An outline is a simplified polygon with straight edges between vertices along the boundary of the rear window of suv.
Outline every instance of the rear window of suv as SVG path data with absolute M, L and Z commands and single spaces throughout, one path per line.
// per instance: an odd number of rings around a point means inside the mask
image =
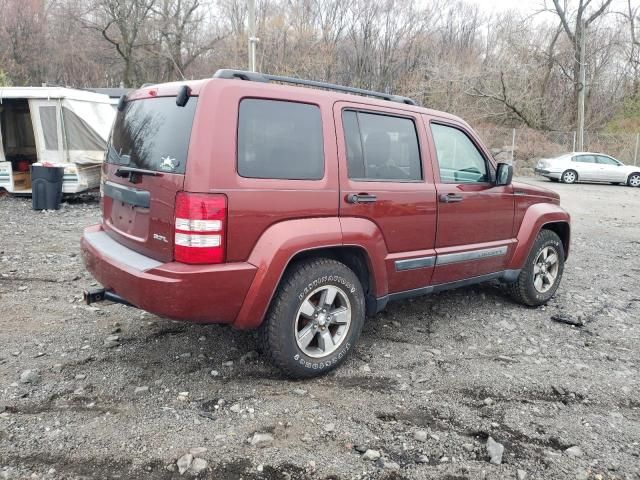
M 268 179 L 317 180 L 324 177 L 324 161 L 322 123 L 319 106 L 286 101 L 255 99 L 245 99 L 240 102 L 238 132 L 238 174 L 243 177 Z
M 127 102 L 123 111 L 117 113 L 108 148 L 107 162 L 132 167 L 149 170 L 183 174 L 185 170 L 190 137 L 198 97 L 191 97 L 184 107 L 176 106 L 176 97 L 159 97 Z

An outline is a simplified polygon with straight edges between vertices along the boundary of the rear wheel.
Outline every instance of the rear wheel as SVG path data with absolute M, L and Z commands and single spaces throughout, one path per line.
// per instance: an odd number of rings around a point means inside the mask
M 578 173 L 573 170 L 568 170 L 564 172 L 563 173 L 561 179 L 563 183 L 566 183 L 571 184 L 576 182 L 578 178 Z
M 627 185 L 631 186 L 632 187 L 640 187 L 640 172 L 637 173 L 635 172 L 630 175 L 629 176 L 627 180 Z
M 561 240 L 555 232 L 548 230 L 541 230 L 537 236 L 524 267 L 521 271 L 517 280 L 509 286 L 511 294 L 519 303 L 530 306 L 537 306 L 545 304 L 553 297 L 559 286 L 562 277 L 564 266 L 564 248 Z
M 260 331 L 262 348 L 273 363 L 289 376 L 297 378 L 313 377 L 326 373 L 344 361 L 359 337 L 365 318 L 365 296 L 358 278 L 346 265 L 331 259 L 322 258 L 303 261 L 292 266 L 286 273 L 279 286 Z

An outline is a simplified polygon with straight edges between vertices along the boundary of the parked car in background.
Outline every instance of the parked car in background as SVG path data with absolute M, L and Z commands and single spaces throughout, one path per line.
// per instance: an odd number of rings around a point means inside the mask
M 561 207 L 557 192 L 512 181 L 512 166 L 495 161 L 468 124 L 453 115 L 423 108 L 409 98 L 310 81 L 222 69 L 211 79 L 155 85 L 130 93 L 119 105 L 103 169 L 102 223 L 86 228 L 81 242 L 85 266 L 104 287 L 85 292 L 86 303 L 110 299 L 174 319 L 203 323 L 227 323 L 239 329 L 259 329 L 264 352 L 289 376 L 309 377 L 327 372 L 341 363 L 354 348 L 367 315 L 374 315 L 392 301 L 491 280 L 507 282 L 514 299 L 530 307 L 545 304 L 558 289 L 569 250 L 569 216 Z
M 560 181 L 564 183 L 574 183 L 582 181 L 591 182 L 606 182 L 616 184 L 624 184 L 634 187 L 640 187 L 640 167 L 627 165 L 608 155 L 590 152 L 573 152 L 553 158 L 539 160 L 535 169 L 535 173 L 555 181 Z

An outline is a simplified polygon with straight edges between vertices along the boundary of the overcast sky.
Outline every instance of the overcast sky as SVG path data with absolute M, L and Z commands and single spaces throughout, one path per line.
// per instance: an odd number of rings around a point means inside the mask
M 468 0 L 471 2 L 478 4 L 482 9 L 486 9 L 490 11 L 502 11 L 511 9 L 515 9 L 527 13 L 531 13 L 540 9 L 544 3 L 544 0 Z M 612 5 L 609 9 L 620 10 L 626 10 L 627 0 L 613 0 Z M 602 0 L 592 1 L 595 8 L 601 5 Z M 552 0 L 547 0 L 549 7 L 553 4 Z M 633 0 L 632 3 L 636 3 L 640 0 Z M 573 4 L 577 4 L 577 1 L 573 0 Z
M 542 2 L 538 0 L 522 0 L 518 1 L 510 0 L 469 0 L 472 2 L 477 4 L 484 9 L 488 9 L 494 11 L 500 11 L 514 9 L 525 11 L 532 11 L 536 8 L 539 8 Z

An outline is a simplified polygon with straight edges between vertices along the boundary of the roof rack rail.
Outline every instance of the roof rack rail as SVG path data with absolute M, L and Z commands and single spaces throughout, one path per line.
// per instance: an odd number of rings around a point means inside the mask
M 418 105 L 413 99 L 406 97 L 378 92 L 352 87 L 311 80 L 301 79 L 291 77 L 259 73 L 239 70 L 227 69 L 220 69 L 213 74 L 213 78 L 230 79 L 239 79 L 247 81 L 262 82 L 262 83 L 277 82 L 313 87 L 366 96 L 378 98 L 390 101 L 412 105 Z

